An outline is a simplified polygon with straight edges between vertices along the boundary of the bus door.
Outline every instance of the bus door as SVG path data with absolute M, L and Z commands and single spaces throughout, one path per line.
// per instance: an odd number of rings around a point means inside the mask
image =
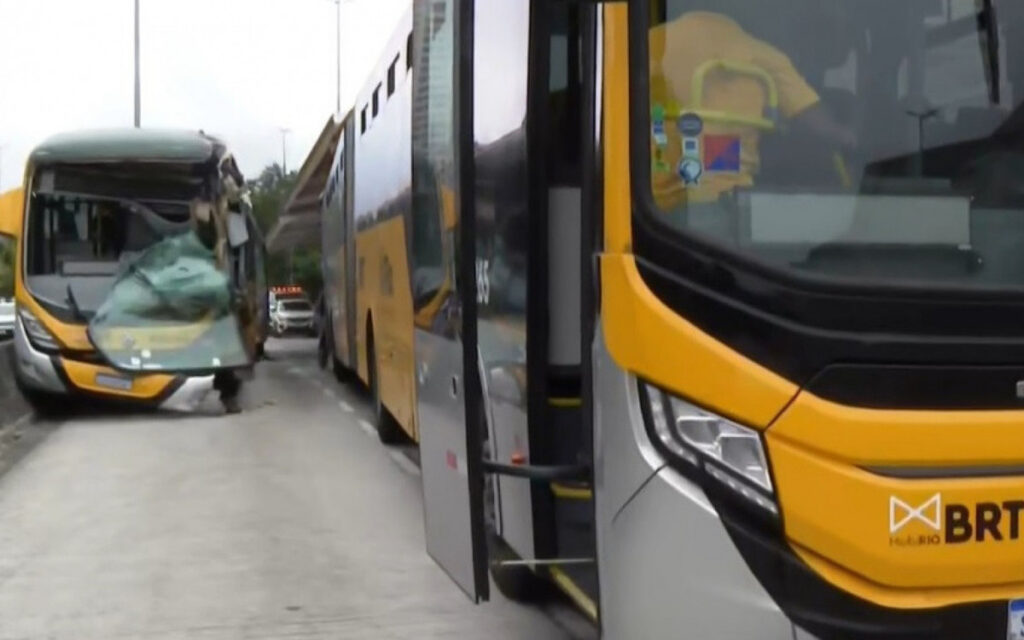
M 465 69 L 472 67 L 459 56 L 472 5 L 449 0 L 414 4 L 413 167 L 413 220 L 410 246 L 415 325 L 417 408 L 427 551 L 474 602 L 489 598 L 484 530 L 480 410 L 480 385 L 476 329 L 476 300 L 472 239 L 473 223 L 464 189 L 471 184 L 471 131 L 465 128 L 465 119 L 473 110 L 463 108 L 472 94 Z
M 341 302 L 344 306 L 346 348 L 344 364 L 353 372 L 358 371 L 358 362 L 356 344 L 357 323 L 356 274 L 356 232 L 354 218 L 354 189 L 355 167 L 354 149 L 355 115 L 346 118 L 342 136 L 344 147 L 343 165 L 344 191 L 341 204 L 344 244 L 342 276 L 340 280 L 343 290 L 343 298 Z
M 585 9 L 561 2 L 508 3 L 501 0 L 477 0 L 473 5 L 472 39 L 462 32 L 459 45 L 472 47 L 472 107 L 455 121 L 458 136 L 472 132 L 472 183 L 462 183 L 462 240 L 455 255 L 463 270 L 472 260 L 476 294 L 455 324 L 464 328 L 462 348 L 473 349 L 466 337 L 472 332 L 478 361 L 464 358 L 467 381 L 475 373 L 481 381 L 477 395 L 467 385 L 465 399 L 444 417 L 458 427 L 450 436 L 467 442 L 469 497 L 481 487 L 488 563 L 496 585 L 507 597 L 528 599 L 542 588 L 535 579 L 546 575 L 581 597 L 579 603 L 596 617 L 596 577 L 588 441 L 582 403 L 581 270 L 581 149 L 580 16 Z M 437 412 L 431 397 L 441 391 L 422 378 L 437 367 L 425 360 L 430 354 L 426 318 L 417 312 L 421 457 L 425 485 L 428 546 L 436 517 L 428 480 L 448 462 L 453 470 L 456 458 L 439 456 L 431 439 Z M 431 200 L 423 194 L 432 187 L 441 191 L 432 199 L 443 203 L 446 180 L 426 180 L 433 166 L 425 161 L 414 129 L 414 177 L 417 254 L 426 255 L 427 238 L 444 237 L 440 230 L 427 233 L 427 225 L 438 225 L 439 215 L 425 215 Z M 439 284 L 446 279 L 440 265 L 430 272 L 421 259 L 416 265 L 414 296 L 418 305 L 436 305 L 435 287 L 423 286 L 432 273 Z M 432 75 L 435 60 L 422 52 L 418 61 L 432 69 L 417 70 L 416 81 L 433 83 L 415 95 L 444 93 Z M 463 519 L 468 529 L 448 536 L 449 542 L 479 535 L 476 525 Z M 473 455 L 481 455 L 486 480 L 473 474 Z M 414 121 L 437 122 L 430 114 Z M 443 313 L 432 325 L 445 326 Z M 435 241 L 439 256 L 445 243 Z M 479 576 L 483 563 L 473 566 Z M 480 509 L 473 503 L 466 512 Z

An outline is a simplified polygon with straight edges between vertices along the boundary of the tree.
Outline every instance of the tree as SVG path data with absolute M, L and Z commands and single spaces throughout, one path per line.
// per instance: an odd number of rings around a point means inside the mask
M 295 171 L 284 175 L 280 165 L 275 163 L 264 168 L 257 177 L 249 182 L 254 215 L 264 234 L 268 234 L 277 222 L 281 211 L 297 182 L 298 175 Z M 268 258 L 268 278 L 271 285 L 290 284 L 299 284 L 314 298 L 319 295 L 322 285 L 320 253 L 319 249 L 296 249 L 293 255 L 286 253 L 271 254 Z
M 269 233 L 277 221 L 281 210 L 286 202 L 297 181 L 297 173 L 293 172 L 283 176 L 281 166 L 275 163 L 264 168 L 256 179 L 249 182 L 254 214 L 264 234 Z

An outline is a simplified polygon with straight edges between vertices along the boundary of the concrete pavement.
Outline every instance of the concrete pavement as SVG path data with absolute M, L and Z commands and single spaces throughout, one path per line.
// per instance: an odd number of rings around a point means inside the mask
M 195 415 L 88 415 L 63 423 L 0 480 L 0 640 L 306 638 L 356 639 L 463 638 L 551 640 L 586 636 L 588 631 L 563 610 L 525 607 L 502 600 L 473 607 L 425 553 L 420 486 L 416 471 L 359 427 L 365 400 L 316 373 L 311 340 L 284 340 L 270 345 L 271 361 L 264 364 L 246 392 L 246 413 L 222 417 L 212 397 Z

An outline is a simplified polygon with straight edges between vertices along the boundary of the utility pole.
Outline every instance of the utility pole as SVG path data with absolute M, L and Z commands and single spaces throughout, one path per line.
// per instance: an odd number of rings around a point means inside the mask
M 287 162 L 286 139 L 287 135 L 292 131 L 290 129 L 281 127 L 279 130 L 281 134 L 282 148 L 282 177 L 287 176 Z
M 135 73 L 134 80 L 134 127 L 138 129 L 141 125 L 141 91 L 140 68 L 140 29 L 139 0 L 134 0 L 134 69 Z
M 336 7 L 336 100 L 336 114 L 341 114 L 341 21 L 341 0 L 334 0 Z
M 336 5 L 336 100 L 336 114 L 341 114 L 341 78 L 342 74 L 341 69 L 341 5 L 344 3 L 349 3 L 354 0 L 329 0 Z

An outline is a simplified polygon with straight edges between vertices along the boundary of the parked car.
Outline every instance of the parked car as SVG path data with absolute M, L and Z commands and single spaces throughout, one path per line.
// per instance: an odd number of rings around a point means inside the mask
M 13 299 L 9 298 L 0 297 L 0 341 L 9 339 L 13 336 L 15 320 L 15 304 Z
M 290 332 L 300 332 L 310 335 L 316 335 L 315 313 L 313 307 L 307 299 L 285 299 L 277 302 L 271 311 L 271 325 L 276 335 L 283 335 Z

